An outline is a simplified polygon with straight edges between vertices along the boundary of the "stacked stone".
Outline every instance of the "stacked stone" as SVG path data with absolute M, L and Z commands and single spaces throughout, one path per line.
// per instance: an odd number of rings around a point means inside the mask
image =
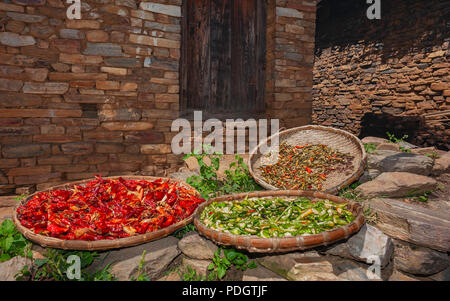
M 267 112 L 271 118 L 279 118 L 282 127 L 293 127 L 307 124 L 311 122 L 312 98 L 311 94 L 312 80 L 312 70 L 314 58 L 313 52 L 314 46 L 316 7 L 316 1 L 308 0 L 287 1 L 283 0 L 277 0 L 272 17 L 269 8 L 268 25 L 268 47 L 267 61 L 269 73 L 269 81 L 266 87 L 266 93 L 274 92 L 272 99 L 269 95 L 266 102 Z M 275 22 L 271 23 L 269 18 L 274 18 Z
M 82 20 L 70 20 L 65 16 L 69 4 L 61 0 L 13 0 L 0 2 L 0 15 L 2 29 L 0 39 L 0 194 L 27 193 L 61 182 L 87 178 L 96 174 L 111 175 L 140 172 L 144 174 L 161 175 L 175 171 L 181 162 L 180 158 L 171 154 L 170 145 L 171 139 L 170 126 L 178 111 L 180 41 L 181 37 L 181 0 L 156 0 L 149 2 L 126 0 L 82 0 Z
M 343 128 L 357 134 L 361 132 L 361 122 L 365 114 L 371 113 L 405 117 L 445 111 L 450 109 L 449 40 L 440 32 L 445 32 L 445 16 L 442 10 L 443 3 L 436 1 L 397 1 L 391 3 L 382 16 L 381 21 L 364 19 L 366 6 L 361 10 L 349 6 L 345 12 L 332 11 L 334 23 L 328 23 L 331 18 L 322 20 L 319 12 L 318 22 L 325 25 L 318 28 L 317 54 L 314 67 L 313 108 L 313 123 Z M 445 149 L 449 147 L 450 129 L 442 122 L 425 122 L 415 135 L 413 143 L 426 146 L 435 145 Z M 336 24 L 345 24 L 335 30 Z

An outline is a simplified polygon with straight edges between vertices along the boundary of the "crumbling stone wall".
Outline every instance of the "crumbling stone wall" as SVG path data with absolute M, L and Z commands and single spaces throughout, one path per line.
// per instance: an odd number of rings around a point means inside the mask
M 381 20 L 369 20 L 366 16 L 367 4 L 363 1 L 354 0 L 336 1 L 325 0 L 320 3 L 317 13 L 316 52 L 314 71 L 313 104 L 313 123 L 320 124 L 346 129 L 358 135 L 373 134 L 385 135 L 386 129 L 400 137 L 404 134 L 409 134 L 410 141 L 422 145 L 435 145 L 448 150 L 450 131 L 448 122 L 425 120 L 422 116 L 428 113 L 441 112 L 450 109 L 449 40 L 448 24 L 450 8 L 446 1 L 433 0 L 427 1 L 414 0 L 382 1 L 382 9 Z M 445 118 L 432 118 L 439 121 Z
M 135 173 L 160 176 L 175 172 L 182 162 L 181 157 L 172 154 L 170 144 L 174 134 L 170 130 L 172 122 L 179 114 L 179 74 L 181 39 L 182 0 L 82 0 L 81 20 L 70 20 L 65 16 L 69 5 L 63 0 L 0 0 L 0 194 L 29 193 L 63 182 L 89 178 L 96 174 L 106 176 Z M 266 60 L 267 80 L 265 97 L 267 118 L 280 118 L 282 126 L 302 125 L 311 122 L 311 96 L 316 0 L 268 0 L 267 23 L 267 56 Z

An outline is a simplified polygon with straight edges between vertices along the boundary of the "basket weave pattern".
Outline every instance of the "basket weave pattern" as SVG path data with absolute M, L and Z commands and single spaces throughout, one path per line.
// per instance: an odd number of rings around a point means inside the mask
M 324 144 L 338 151 L 352 155 L 354 157 L 352 163 L 353 167 L 347 175 L 341 172 L 331 172 L 327 177 L 323 184 L 324 192 L 335 194 L 341 189 L 346 187 L 358 179 L 363 173 L 366 165 L 367 157 L 363 144 L 357 137 L 345 131 L 328 127 L 313 125 L 309 125 L 286 130 L 279 133 L 279 144 L 285 142 L 291 145 L 320 144 Z M 264 165 L 264 156 L 259 153 L 260 147 L 266 143 L 269 145 L 273 136 L 262 142 L 255 149 L 251 151 L 247 164 L 249 168 L 250 173 L 257 183 L 269 190 L 277 190 L 281 189 L 270 184 L 265 181 L 259 168 Z M 270 146 L 270 151 L 276 151 L 275 146 Z
M 44 247 L 48 247 L 69 250 L 79 250 L 88 251 L 105 250 L 128 247 L 137 245 L 159 239 L 169 235 L 178 229 L 192 222 L 193 217 L 196 211 L 189 217 L 177 223 L 156 231 L 150 232 L 144 234 L 111 240 L 84 241 L 82 240 L 67 240 L 36 234 L 31 230 L 21 225 L 17 215 L 17 208 L 22 205 L 27 203 L 31 198 L 39 192 L 36 192 L 17 204 L 14 209 L 13 218 L 14 223 L 19 231 L 28 239 Z M 158 177 L 142 176 L 123 176 L 121 177 L 127 180 L 140 180 L 153 181 L 160 179 L 165 182 L 176 183 L 195 192 L 197 196 L 201 195 L 192 187 L 183 181 L 174 179 Z M 44 191 L 49 191 L 57 189 L 67 189 L 72 187 L 75 185 L 82 185 L 93 179 L 89 179 L 87 180 L 77 181 L 52 187 Z M 103 179 L 118 179 L 119 175 L 115 177 L 106 177 Z
M 200 205 L 194 216 L 194 224 L 199 233 L 218 244 L 228 246 L 232 246 L 239 249 L 244 249 L 250 252 L 261 253 L 271 253 L 310 249 L 319 246 L 326 246 L 343 239 L 347 238 L 351 235 L 359 231 L 365 221 L 362 207 L 358 203 L 332 195 L 320 192 L 308 191 L 280 190 L 276 191 L 266 191 L 247 193 L 243 193 L 218 197 Z M 257 236 L 243 235 L 236 235 L 211 229 L 205 226 L 201 221 L 200 216 L 205 207 L 213 202 L 234 201 L 238 201 L 247 198 L 276 198 L 278 197 L 284 198 L 289 197 L 306 197 L 311 199 L 328 200 L 338 203 L 348 203 L 348 209 L 355 215 L 355 220 L 347 225 L 313 235 L 302 235 L 293 237 L 277 238 L 261 238 Z

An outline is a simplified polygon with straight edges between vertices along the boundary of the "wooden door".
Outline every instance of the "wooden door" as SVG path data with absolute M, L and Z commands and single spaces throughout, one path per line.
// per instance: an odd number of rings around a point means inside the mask
M 264 112 L 265 60 L 266 38 L 266 10 L 265 1 L 257 0 L 184 0 L 183 5 L 183 31 L 181 69 L 181 107 L 184 112 L 189 112 L 193 110 L 201 110 L 217 117 L 238 116 L 240 112 L 249 115 Z

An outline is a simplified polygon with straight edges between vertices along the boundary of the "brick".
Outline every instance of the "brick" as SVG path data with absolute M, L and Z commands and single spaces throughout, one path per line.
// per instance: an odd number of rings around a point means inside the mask
M 67 143 L 72 142 L 81 141 L 81 135 L 77 135 L 71 134 L 73 135 L 65 134 L 44 134 L 40 135 L 34 135 L 33 137 L 33 141 L 35 142 L 50 143 Z
M 0 10 L 5 11 L 22 12 L 24 12 L 24 7 L 22 6 L 11 4 L 4 3 L 0 3 Z
M 136 171 L 140 169 L 140 164 L 135 162 L 136 163 L 131 163 L 113 162 L 107 162 L 109 163 L 99 164 L 98 167 L 99 171 L 103 172 L 104 171 L 115 171 L 113 172 L 122 171 L 120 172 L 129 171 Z
M 68 83 L 57 82 L 35 83 L 30 82 L 26 82 L 23 87 L 23 91 L 24 93 L 35 94 L 63 94 L 67 91 L 69 87 Z
M 51 149 L 49 144 L 23 144 L 21 145 L 7 145 L 2 147 L 2 151 L 3 157 L 8 158 L 19 158 L 46 155 L 50 154 Z
M 9 159 L 3 158 L 5 159 L 0 158 L 0 168 L 11 168 L 19 166 L 20 163 L 18 159 Z
M 50 173 L 51 171 L 51 166 L 39 166 L 37 167 L 32 167 L 16 168 L 10 169 L 7 173 L 8 176 L 20 176 L 33 175 Z
M 63 96 L 65 97 L 64 98 L 67 103 L 97 103 L 101 104 L 113 102 L 114 101 L 114 97 L 110 96 L 97 95 L 91 96 L 72 94 L 67 94 Z
M 166 144 L 146 144 L 141 146 L 141 153 L 144 154 L 167 154 L 172 152 L 171 150 L 171 146 Z
M 148 20 L 152 21 L 155 20 L 153 13 L 142 10 L 131 10 L 131 16 L 136 18 Z
M 137 83 L 131 82 L 122 82 L 120 85 L 120 90 L 123 91 L 136 91 L 138 87 Z
M 0 32 L 0 42 L 1 44 L 13 47 L 17 47 L 28 46 L 36 44 L 36 40 L 32 36 L 24 35 L 20 35 L 16 33 L 8 32 Z
M 73 142 L 75 143 L 70 143 L 62 144 L 61 147 L 62 151 L 64 154 L 77 155 L 84 155 L 89 154 L 93 152 L 93 146 L 91 143 L 83 142 Z
M 46 17 L 41 15 L 37 15 L 21 13 L 12 12 L 8 12 L 7 15 L 7 16 L 13 20 L 28 23 L 38 23 L 43 21 L 47 18 Z
M 151 12 L 170 16 L 177 17 L 181 17 L 181 6 L 169 5 L 162 4 L 158 3 L 146 2 L 141 2 L 139 8 L 147 11 L 151 11 Z
M 72 157 L 63 155 L 58 155 L 60 156 L 54 156 L 42 158 L 38 158 L 38 163 L 39 165 L 43 165 L 66 164 L 71 164 L 72 162 Z
M 129 13 L 128 9 L 119 6 L 111 5 L 107 5 L 100 8 L 100 11 L 105 12 L 112 14 L 115 14 L 120 16 L 125 17 L 129 15 Z
M 164 102 L 177 103 L 179 100 L 179 95 L 177 94 L 156 94 L 155 97 L 156 102 Z
M 100 27 L 100 22 L 99 22 L 95 20 L 67 20 L 66 22 L 66 26 L 67 28 L 78 29 L 99 29 Z
M 59 34 L 61 38 L 66 39 L 73 39 L 80 40 L 85 38 L 85 36 L 84 32 L 81 31 L 76 29 L 70 29 L 64 28 L 66 29 L 60 29 Z
M 61 173 L 57 172 L 53 172 L 55 173 L 52 173 L 36 175 L 20 176 L 14 177 L 14 183 L 18 185 L 31 184 L 38 184 L 55 181 L 61 179 Z
M 96 87 L 97 89 L 106 90 L 119 90 L 120 88 L 120 83 L 116 81 L 97 81 L 96 83 Z
M 71 64 L 100 64 L 103 60 L 104 59 L 100 56 L 93 56 L 78 54 L 73 54 L 61 53 L 59 57 L 60 62 Z
M 111 143 L 97 143 L 95 147 L 97 153 L 119 153 L 124 151 L 124 146 L 121 144 L 115 143 L 117 144 Z
M 88 42 L 86 48 L 83 52 L 83 54 L 89 55 L 110 56 L 122 56 L 122 49 L 120 45 L 111 43 L 92 43 Z
M 152 29 L 153 30 L 157 30 L 165 32 L 173 32 L 177 33 L 181 32 L 181 28 L 180 25 L 176 24 L 165 24 L 157 22 L 145 21 L 144 26 L 146 28 Z
M 56 39 L 52 41 L 54 47 L 55 47 L 60 51 L 66 53 L 79 54 L 81 48 L 80 41 L 76 40 L 68 39 Z
M 143 131 L 151 129 L 154 127 L 153 123 L 149 122 L 103 122 L 101 126 L 106 129 L 112 131 Z
M 130 34 L 129 41 L 129 42 L 137 44 L 149 45 L 150 46 L 169 48 L 176 48 L 176 49 L 180 48 L 180 41 L 176 41 L 162 38 L 158 38 L 147 36 L 142 35 Z
M 69 173 L 77 173 L 84 172 L 88 171 L 89 167 L 89 165 L 86 165 L 79 164 L 75 165 L 54 165 L 53 167 L 54 171 L 58 172 Z
M 276 7 L 276 16 L 282 17 L 297 18 L 302 19 L 304 15 L 302 15 L 304 14 L 296 9 L 292 8 L 290 8 Z
M 109 67 L 105 67 L 103 66 L 99 69 L 103 72 L 105 72 L 112 75 L 123 76 L 127 75 L 127 69 L 125 68 Z
M 134 58 L 107 58 L 106 57 L 105 62 L 107 66 L 118 67 L 123 67 L 127 68 L 140 67 L 141 65 L 140 61 L 138 59 Z
M 107 35 L 109 34 L 102 30 L 91 30 L 86 32 L 86 39 L 90 42 L 104 42 L 108 41 L 109 36 Z
M 15 135 L 13 136 L 20 135 L 31 135 L 38 134 L 40 129 L 34 126 L 26 126 L 14 127 L 10 127 L 2 126 L 0 129 L 0 136 L 8 136 Z
M 124 138 L 125 142 L 129 142 L 143 144 L 159 144 L 164 143 L 165 138 L 163 133 L 153 130 L 146 130 L 144 131 L 139 131 L 125 132 L 124 134 Z
M 62 73 L 56 72 L 53 72 L 49 73 L 49 79 L 52 80 L 64 81 L 81 80 L 106 80 L 107 78 L 107 74 L 103 73 L 68 73 L 60 72 Z
M 22 81 L 6 79 L 0 78 L 0 91 L 8 91 L 17 92 L 22 89 L 23 83 Z
M 54 28 L 50 26 L 37 24 L 32 24 L 30 27 L 30 31 L 31 35 L 37 38 L 43 39 L 47 39 L 48 37 L 54 33 Z
M 107 131 L 103 132 L 92 131 L 90 132 L 84 132 L 83 137 L 84 141 L 99 142 L 122 142 L 123 140 L 123 134 L 119 132 L 111 132 Z
M 440 91 L 448 89 L 450 86 L 450 84 L 448 83 L 442 82 L 438 82 L 440 83 L 432 83 L 430 87 L 432 89 L 430 90 L 436 91 Z
M 2 109 L 0 112 L 0 117 L 81 117 L 82 113 L 82 110 L 59 109 Z
M 41 82 L 46 80 L 48 73 L 48 69 L 46 68 L 25 68 L 25 73 L 28 79 L 33 81 L 37 81 Z

